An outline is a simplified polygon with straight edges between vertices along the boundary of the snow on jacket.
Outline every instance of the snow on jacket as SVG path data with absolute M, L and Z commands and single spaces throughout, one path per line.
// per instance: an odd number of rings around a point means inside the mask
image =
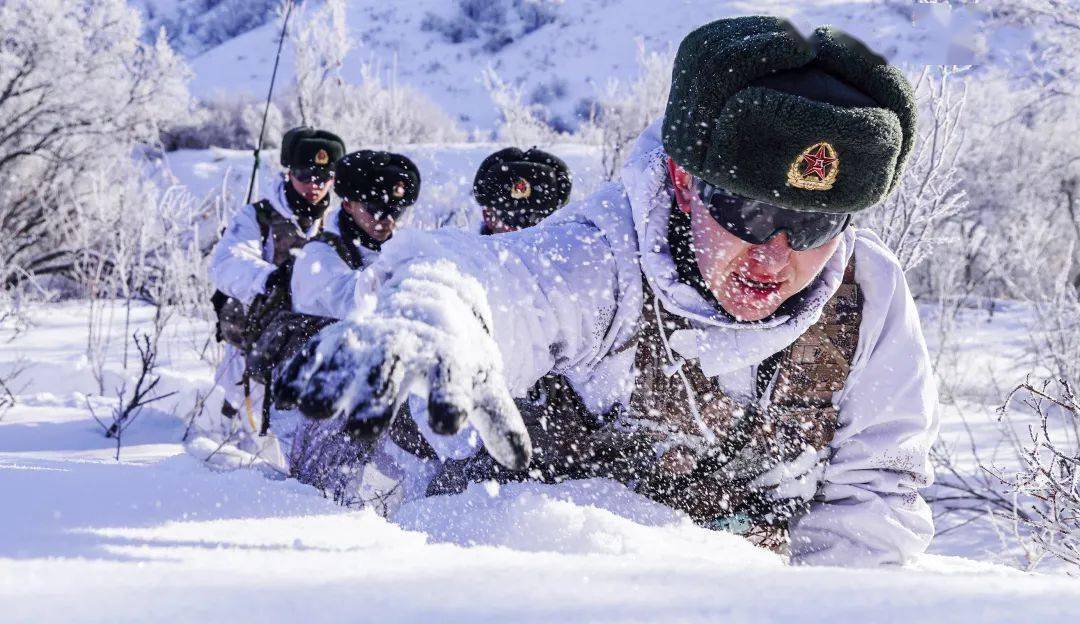
M 343 319 L 358 309 L 371 309 L 374 305 L 372 299 L 376 286 L 372 272 L 352 269 L 330 244 L 317 240 L 308 243 L 297 252 L 291 280 L 291 288 L 294 311 L 302 313 L 339 319 Z M 342 213 L 339 207 L 328 212 L 324 231 L 340 237 L 339 217 Z M 363 267 L 371 266 L 380 253 L 360 245 L 356 245 L 361 255 Z M 343 241 L 347 244 L 356 244 L 350 241 Z
M 271 235 L 264 240 L 260 230 L 255 205 L 246 205 L 236 213 L 226 228 L 212 253 L 209 271 L 211 280 L 217 289 L 247 305 L 258 295 L 264 291 L 267 278 L 276 268 L 272 261 L 275 252 Z M 275 211 L 293 223 L 300 231 L 300 226 L 285 197 L 285 176 L 272 178 L 263 195 Z M 309 230 L 303 232 L 307 239 L 318 233 L 322 221 L 317 221 Z
M 484 286 L 494 315 L 494 332 L 511 392 L 520 397 L 541 376 L 552 371 L 565 374 L 593 413 L 604 414 L 616 404 L 628 405 L 634 384 L 633 349 L 623 348 L 634 339 L 643 305 L 642 274 L 668 310 L 691 319 L 693 328 L 672 333 L 671 345 L 682 357 L 693 358 L 732 398 L 751 397 L 758 363 L 787 346 L 819 319 L 823 306 L 840 285 L 847 261 L 854 253 L 857 281 L 865 295 L 859 342 L 847 383 L 833 400 L 839 411 L 839 429 L 825 452 L 831 459 L 816 480 L 816 495 L 808 512 L 791 523 L 792 558 L 794 562 L 845 565 L 899 564 L 926 549 L 934 531 L 929 509 L 917 492 L 933 479 L 927 453 L 937 432 L 936 391 L 916 309 L 897 260 L 871 232 L 848 230 L 797 312 L 752 325 L 729 321 L 677 275 L 666 237 L 671 198 L 666 182 L 665 161 L 657 123 L 641 136 L 622 174 L 622 184 L 610 184 L 582 202 L 565 207 L 534 228 L 490 238 L 448 231 L 401 233 L 387 246 L 374 268 L 387 276 L 408 262 L 433 259 L 449 260 Z

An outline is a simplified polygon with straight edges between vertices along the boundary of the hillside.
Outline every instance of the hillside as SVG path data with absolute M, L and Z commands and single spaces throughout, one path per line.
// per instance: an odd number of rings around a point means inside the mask
M 827 22 L 847 30 L 914 72 L 924 65 L 953 64 L 1007 65 L 1021 62 L 1017 52 L 1032 44 L 1028 32 L 996 26 L 979 14 L 941 4 L 847 0 L 824 0 L 812 3 L 729 0 L 598 0 L 565 2 L 561 0 L 456 0 L 417 0 L 406 3 L 386 3 L 379 0 L 351 0 L 347 19 L 355 43 L 348 59 L 355 64 L 375 59 L 389 77 L 418 88 L 461 122 L 464 128 L 491 128 L 498 118 L 479 76 L 490 65 L 504 80 L 521 86 L 531 100 L 548 108 L 556 127 L 573 126 L 592 98 L 612 79 L 630 79 L 637 74 L 638 41 L 648 50 L 672 52 L 684 35 L 698 25 L 723 16 L 764 13 L 786 16 L 805 31 Z M 262 97 L 269 82 L 279 24 L 275 19 L 190 59 L 194 74 L 192 93 L 201 98 L 248 92 Z M 286 49 L 280 77 L 286 85 L 292 78 L 292 52 Z M 357 76 L 346 67 L 346 79 Z

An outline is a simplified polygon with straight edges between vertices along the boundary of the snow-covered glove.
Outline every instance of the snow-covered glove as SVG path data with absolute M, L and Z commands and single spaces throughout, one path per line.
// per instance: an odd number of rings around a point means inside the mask
M 517 470 L 526 468 L 531 458 L 531 447 L 526 428 L 503 380 L 501 355 L 492 334 L 492 317 L 482 285 L 447 261 L 420 261 L 399 268 L 382 284 L 374 313 L 335 324 L 322 331 L 278 373 L 278 399 L 295 403 L 306 416 L 313 418 L 343 417 L 346 431 L 357 438 L 372 438 L 386 429 L 409 393 L 428 397 L 428 420 L 434 433 L 447 435 L 457 433 L 468 421 L 477 429 L 489 453 L 504 466 Z

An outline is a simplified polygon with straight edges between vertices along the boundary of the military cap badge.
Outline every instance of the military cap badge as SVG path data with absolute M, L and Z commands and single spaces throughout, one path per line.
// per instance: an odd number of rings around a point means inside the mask
M 406 192 L 406 187 L 404 182 L 399 181 L 395 184 L 393 188 L 392 193 L 394 197 L 399 199 L 405 196 Z
M 823 141 L 812 145 L 801 152 L 790 165 L 787 176 L 788 184 L 793 187 L 810 190 L 828 190 L 832 188 L 838 176 L 840 162 L 835 149 L 830 143 Z
M 320 166 L 324 166 L 329 164 L 329 156 L 328 152 L 324 149 L 320 149 L 316 154 L 314 160 L 315 164 Z
M 527 180 L 523 178 L 519 178 L 512 184 L 510 195 L 512 199 L 526 199 L 530 197 L 532 192 L 531 186 Z

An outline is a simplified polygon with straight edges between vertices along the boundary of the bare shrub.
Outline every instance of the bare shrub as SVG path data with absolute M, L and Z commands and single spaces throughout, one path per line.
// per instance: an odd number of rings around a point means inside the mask
M 941 227 L 945 221 L 957 215 L 966 205 L 966 195 L 962 187 L 957 161 L 963 138 L 961 129 L 965 100 L 964 86 L 954 84 L 952 71 L 945 68 L 934 73 L 927 67 L 913 84 L 919 101 L 921 123 L 914 147 L 909 157 L 908 166 L 896 189 L 883 204 L 867 212 L 860 220 L 860 224 L 874 230 L 894 253 L 905 271 L 909 272 L 924 262 L 933 252 L 936 246 L 948 240 L 947 228 Z
M 612 180 L 617 177 L 635 140 L 649 125 L 664 115 L 671 82 L 671 68 L 674 55 L 669 51 L 664 53 L 647 51 L 640 38 L 637 42 L 637 61 L 640 74 L 634 81 L 627 82 L 611 79 L 591 107 L 588 120 L 578 132 L 586 141 L 600 147 L 602 163 L 605 179 Z
M 145 334 L 136 333 L 132 337 L 139 355 L 139 368 L 134 386 L 129 392 L 126 380 L 116 391 L 117 405 L 111 415 L 111 420 L 107 423 L 99 418 L 88 402 L 88 407 L 93 417 L 103 429 L 106 437 L 116 441 L 116 460 L 119 461 L 123 435 L 147 406 L 176 394 L 172 392 L 164 394 L 154 394 L 161 379 L 156 373 L 157 357 L 156 337 Z
M 1003 418 L 1008 419 L 1013 403 L 1019 401 L 1037 417 L 1037 422 L 1026 427 L 1026 438 L 1015 438 L 1021 462 L 1017 471 L 991 471 L 1017 500 L 1013 516 L 1026 530 L 1032 542 L 1046 554 L 1080 569 L 1080 404 L 1073 385 L 1063 380 L 1051 380 L 1040 384 L 1024 383 L 1010 393 L 1001 411 Z

